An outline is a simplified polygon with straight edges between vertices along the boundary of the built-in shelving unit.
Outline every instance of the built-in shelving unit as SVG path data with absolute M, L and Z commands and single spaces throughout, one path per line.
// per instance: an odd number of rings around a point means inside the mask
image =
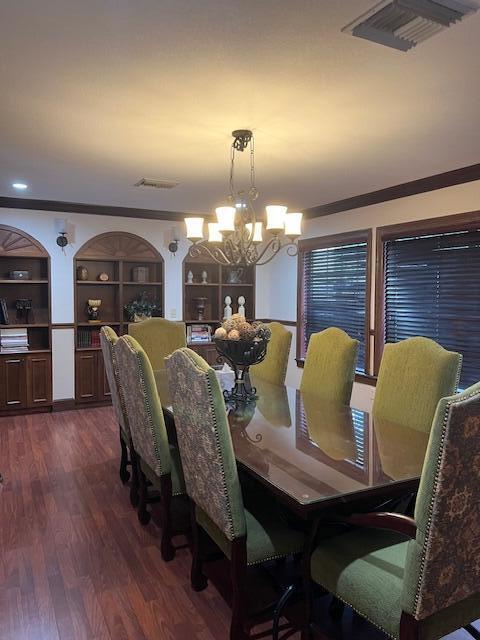
M 223 320 L 225 297 L 230 295 L 232 302 L 232 312 L 236 313 L 238 309 L 238 298 L 242 295 L 245 299 L 245 311 L 247 319 L 255 319 L 255 268 L 244 266 L 224 266 L 207 260 L 203 257 L 193 258 L 186 256 L 183 265 L 183 318 L 187 325 L 199 324 L 212 325 L 212 332 Z M 214 364 L 218 355 L 212 343 L 189 344 L 189 346 L 200 353 L 209 363 Z M 201 317 L 198 312 L 200 306 L 204 306 L 204 312 Z M 190 271 L 193 276 L 193 282 L 189 282 L 188 275 Z M 206 282 L 203 282 L 202 272 L 207 273 Z
M 40 409 L 49 409 L 52 403 L 51 338 L 50 267 L 50 258 L 48 253 L 38 241 L 21 230 L 0 224 L 0 298 L 5 300 L 8 318 L 8 323 L 0 323 L 0 332 L 11 329 L 26 330 L 28 346 L 0 349 L 0 413 L 18 413 Z M 28 300 L 32 307 L 27 316 L 16 309 L 18 300 Z M 29 272 L 24 279 L 15 278 L 13 271 Z
M 162 316 L 164 311 L 163 258 L 149 242 L 133 234 L 122 232 L 110 232 L 92 238 L 77 252 L 74 263 L 76 372 L 76 401 L 80 403 L 95 403 L 108 401 L 110 396 L 104 372 L 99 339 L 101 326 L 109 325 L 120 335 L 127 332 L 129 320 L 124 309 L 125 305 L 145 292 L 148 298 L 156 301 L 160 308 Z M 87 305 L 88 300 L 101 300 L 98 322 L 93 323 L 88 320 Z M 138 267 L 147 271 L 145 281 L 139 282 L 135 280 L 135 274 Z M 99 280 L 100 273 L 109 276 L 107 281 Z M 86 268 L 85 280 L 81 278 L 79 273 Z

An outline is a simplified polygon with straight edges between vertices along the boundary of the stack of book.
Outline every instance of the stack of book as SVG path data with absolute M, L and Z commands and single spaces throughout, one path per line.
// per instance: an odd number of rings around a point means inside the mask
M 28 332 L 26 328 L 11 328 L 7 329 L 0 329 L 0 346 L 1 352 L 15 352 L 28 351 L 29 347 L 28 338 Z
M 211 341 L 211 327 L 208 325 L 192 325 L 187 327 L 187 338 L 189 343 L 207 343 Z
M 77 331 L 77 348 L 100 348 L 100 332 L 97 330 L 93 330 L 93 331 L 88 328 L 79 328 Z

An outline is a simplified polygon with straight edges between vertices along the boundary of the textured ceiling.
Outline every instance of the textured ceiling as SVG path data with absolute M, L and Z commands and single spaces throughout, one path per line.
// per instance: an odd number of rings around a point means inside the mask
M 294 208 L 304 208 L 478 162 L 480 147 L 478 116 L 480 100 L 480 12 L 406 54 L 343 34 L 339 29 L 374 4 L 371 0 L 44 0 L 2 0 L 0 4 L 0 196 L 20 195 L 9 184 L 22 178 L 31 186 L 25 197 L 185 211 L 209 211 L 220 201 L 227 188 L 230 130 L 248 126 L 256 132 L 257 178 L 263 201 L 282 201 Z M 178 179 L 181 184 L 170 192 L 132 187 L 140 177 Z

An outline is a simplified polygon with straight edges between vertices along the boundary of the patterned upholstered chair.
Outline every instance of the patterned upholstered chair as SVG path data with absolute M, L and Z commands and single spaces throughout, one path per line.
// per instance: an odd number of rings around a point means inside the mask
M 435 414 L 413 519 L 403 515 L 387 513 L 365 514 L 346 518 L 355 528 L 322 541 L 311 557 L 311 573 L 314 581 L 349 605 L 392 638 L 403 640 L 435 640 L 461 627 L 466 627 L 480 615 L 480 561 L 478 555 L 480 541 L 480 382 L 461 393 L 440 400 Z
M 121 481 L 125 484 L 131 477 L 127 467 L 130 463 L 128 452 L 130 445 L 130 432 L 128 420 L 122 395 L 118 380 L 114 356 L 114 347 L 118 339 L 118 337 L 114 330 L 107 326 L 101 327 L 100 338 L 105 370 L 111 394 L 112 403 L 116 419 L 119 425 L 119 431 L 121 451 L 120 474 Z
M 285 382 L 292 337 L 292 333 L 284 328 L 283 324 L 276 322 L 272 322 L 268 324 L 272 334 L 268 345 L 267 354 L 263 361 L 250 367 L 250 372 L 255 378 L 264 380 L 271 383 L 279 385 L 283 385 Z
M 184 322 L 175 322 L 167 320 L 163 318 L 150 318 L 138 323 L 130 323 L 128 326 L 128 332 L 142 347 L 145 351 L 150 361 L 152 367 L 154 371 L 165 368 L 164 359 L 174 351 L 179 348 L 186 346 L 186 328 Z
M 397 343 L 385 345 L 377 381 L 373 407 L 373 419 L 394 423 L 397 427 L 402 426 L 429 433 L 438 401 L 442 398 L 455 393 L 460 375 L 462 356 L 455 352 L 449 352 L 432 340 L 422 337 L 414 337 Z
M 115 358 L 118 368 L 120 383 L 123 390 L 133 446 L 132 451 L 132 463 L 136 465 L 139 481 L 140 497 L 138 516 L 141 524 L 148 524 L 150 517 L 147 507 L 148 502 L 158 500 L 149 498 L 147 488 L 150 484 L 159 493 L 162 532 L 161 547 L 162 559 L 167 560 L 173 559 L 175 552 L 172 542 L 172 511 L 174 498 L 181 498 L 184 494 L 183 475 L 177 449 L 169 443 L 162 410 L 151 365 L 145 352 L 136 340 L 129 336 L 120 337 L 115 346 Z
M 336 327 L 332 327 L 311 335 L 306 355 L 300 389 L 303 393 L 316 395 L 328 401 L 344 404 L 349 404 L 353 385 L 359 343 L 342 330 Z
M 301 552 L 304 540 L 303 534 L 288 527 L 273 509 L 262 504 L 258 509 L 246 509 L 241 490 L 224 401 L 218 380 L 213 369 L 199 356 L 188 348 L 182 348 L 167 359 L 167 372 L 169 380 L 179 448 L 185 476 L 186 491 L 192 502 L 192 525 L 194 536 L 192 567 L 192 587 L 198 591 L 208 586 L 202 572 L 203 550 L 202 537 L 207 534 L 230 560 L 233 597 L 230 636 L 232 640 L 249 638 L 248 630 L 252 623 L 253 612 L 247 609 L 247 570 L 249 566 Z

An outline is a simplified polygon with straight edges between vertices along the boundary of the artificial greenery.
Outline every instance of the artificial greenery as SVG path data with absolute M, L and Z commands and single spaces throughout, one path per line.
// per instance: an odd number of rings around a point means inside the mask
M 148 317 L 160 313 L 161 308 L 159 302 L 153 299 L 149 299 L 147 292 L 143 291 L 140 295 L 135 298 L 125 305 L 124 304 L 124 309 L 130 322 L 135 320 L 135 316 Z

